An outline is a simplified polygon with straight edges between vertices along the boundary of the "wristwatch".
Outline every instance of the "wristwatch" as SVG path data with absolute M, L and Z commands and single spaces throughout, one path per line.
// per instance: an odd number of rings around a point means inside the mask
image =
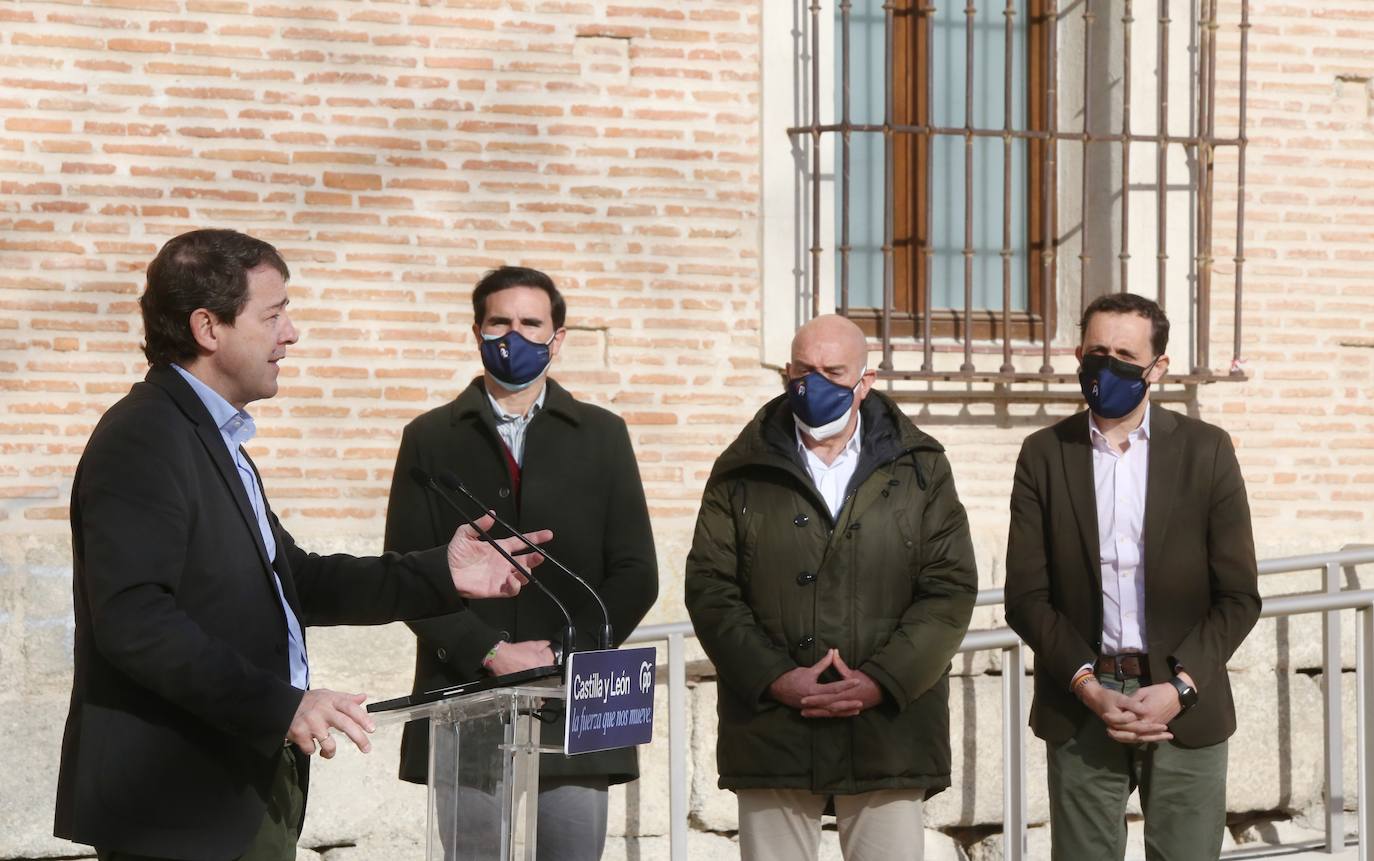
M 1198 694 L 1195 688 L 1190 685 L 1177 675 L 1171 677 L 1168 681 L 1177 691 L 1181 708 L 1180 714 L 1185 713 L 1195 706 L 1198 701 Z

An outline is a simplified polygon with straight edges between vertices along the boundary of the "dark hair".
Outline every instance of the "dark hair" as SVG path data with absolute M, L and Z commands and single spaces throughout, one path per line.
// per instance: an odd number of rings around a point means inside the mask
M 286 279 L 290 277 L 288 267 L 273 245 L 235 231 L 224 229 L 204 229 L 184 233 L 168 241 L 149 265 L 145 291 L 139 299 L 145 334 L 144 353 L 150 363 L 154 365 L 188 361 L 196 356 L 198 347 L 189 325 L 190 314 L 203 307 L 224 323 L 232 324 L 248 300 L 248 271 L 264 264 L 270 265 Z
M 512 266 L 502 266 L 485 274 L 475 287 L 472 296 L 475 323 L 480 327 L 485 319 L 487 297 L 497 292 L 516 287 L 528 287 L 542 290 L 550 297 L 552 321 L 555 329 L 563 328 L 566 315 L 566 302 L 548 275 L 536 269 Z
M 1152 326 L 1151 346 L 1155 356 L 1164 354 L 1168 345 L 1170 323 L 1162 308 L 1155 301 L 1140 295 L 1129 293 L 1112 293 L 1100 297 L 1091 302 L 1084 310 L 1080 322 L 1080 337 L 1085 334 L 1091 317 L 1097 313 L 1136 314 L 1149 320 Z

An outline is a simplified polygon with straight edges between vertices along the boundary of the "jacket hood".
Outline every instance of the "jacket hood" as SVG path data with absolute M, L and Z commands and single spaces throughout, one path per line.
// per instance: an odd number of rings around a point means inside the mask
M 714 464 L 707 485 L 736 470 L 748 467 L 767 466 L 789 469 L 803 466 L 796 449 L 793 415 L 784 394 L 776 397 L 761 408 Z M 912 451 L 944 452 L 943 446 L 913 423 L 892 400 L 872 388 L 861 403 L 863 459 L 877 465 L 888 463 Z

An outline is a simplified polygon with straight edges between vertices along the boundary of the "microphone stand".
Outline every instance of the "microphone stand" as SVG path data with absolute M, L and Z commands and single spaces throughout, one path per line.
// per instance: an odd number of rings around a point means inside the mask
M 574 580 L 594 598 L 599 607 L 603 620 L 603 624 L 598 637 L 598 645 L 601 650 L 614 648 L 613 632 L 608 610 L 602 598 L 596 590 L 582 578 L 549 553 L 524 538 L 523 534 L 489 509 L 469 490 L 452 470 L 442 470 L 437 475 L 438 481 L 453 490 L 457 491 L 484 511 L 490 513 L 498 524 L 512 533 L 531 550 L 538 552 L 556 567 Z
M 455 498 L 426 472 L 418 467 L 411 467 L 410 476 L 421 486 L 433 491 L 459 514 L 463 521 L 474 528 L 485 542 L 490 543 L 505 560 L 521 573 L 553 602 L 566 621 L 561 636 L 561 654 L 555 656 L 555 665 L 561 667 L 576 648 L 576 632 L 571 614 L 563 603 L 530 569 L 519 564 L 498 542 L 489 532 L 477 524 L 477 518 L 471 518 Z M 523 534 L 512 530 L 531 552 L 543 554 L 536 545 L 524 538 Z M 511 528 L 497 518 L 504 528 Z

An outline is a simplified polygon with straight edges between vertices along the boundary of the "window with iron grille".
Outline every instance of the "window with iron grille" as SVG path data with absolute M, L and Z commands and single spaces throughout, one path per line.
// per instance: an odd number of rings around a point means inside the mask
M 881 375 L 891 380 L 1005 383 L 1070 383 L 1078 315 L 1085 304 L 1103 293 L 1128 290 L 1161 300 L 1174 324 L 1172 381 L 1187 384 L 1245 378 L 1240 356 L 1243 254 L 1246 54 L 1250 12 L 1244 0 L 1229 5 L 1225 20 L 1210 0 L 793 0 L 796 122 L 789 127 L 799 205 L 797 303 L 803 317 L 833 309 L 860 323 L 882 350 Z M 1214 266 L 1215 228 L 1225 225 L 1225 265 Z M 1229 361 L 1214 362 L 1218 337 L 1231 336 Z M 1219 112 L 1229 129 L 1218 133 Z

